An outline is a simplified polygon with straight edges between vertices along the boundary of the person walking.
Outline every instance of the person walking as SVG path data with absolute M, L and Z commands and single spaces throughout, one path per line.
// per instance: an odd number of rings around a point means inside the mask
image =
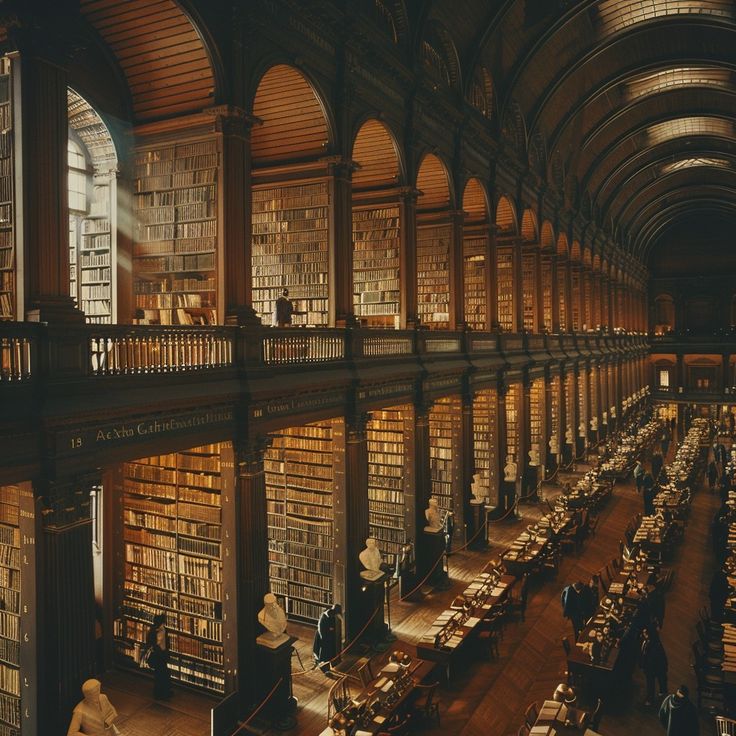
M 636 487 L 637 492 L 640 493 L 642 489 L 642 485 L 645 472 L 645 469 L 640 459 L 638 459 L 635 466 L 633 470 L 633 476 L 635 481 Z
M 689 688 L 685 685 L 680 685 L 675 693 L 667 696 L 661 706 L 659 713 L 660 722 L 666 730 L 666 736 L 699 736 L 699 721 L 697 709 L 689 698 Z
M 663 457 L 660 453 L 656 453 L 652 456 L 651 467 L 651 473 L 654 480 L 657 480 L 662 469 L 663 465 Z
M 709 462 L 707 473 L 710 492 L 714 492 L 718 475 L 718 469 L 714 459 Z
M 571 621 L 573 629 L 575 641 L 577 641 L 579 634 L 583 627 L 585 622 L 584 614 L 585 600 L 582 594 L 583 590 L 583 585 L 581 581 L 577 581 L 571 585 L 566 586 L 561 593 L 561 603 L 563 616 Z
M 172 696 L 169 668 L 168 670 L 169 653 L 168 636 L 166 628 L 166 614 L 157 614 L 153 620 L 153 624 L 147 635 L 147 645 L 151 651 L 148 657 L 148 663 L 154 672 L 154 699 L 168 699 Z
M 339 617 L 342 612 L 341 604 L 334 604 L 323 612 L 318 621 L 313 644 L 313 653 L 316 664 L 326 674 L 330 672 L 332 660 L 336 658 L 340 650 L 341 632 L 341 622 Z
M 643 490 L 644 514 L 646 516 L 653 516 L 655 512 L 654 505 L 654 499 L 656 495 L 654 480 L 650 473 L 646 473 L 643 483 Z
M 659 683 L 659 696 L 664 697 L 667 691 L 667 674 L 668 664 L 666 654 L 660 639 L 655 629 L 646 625 L 641 632 L 639 664 L 646 678 L 646 695 L 645 706 L 650 706 L 654 703 L 655 685 L 655 680 Z

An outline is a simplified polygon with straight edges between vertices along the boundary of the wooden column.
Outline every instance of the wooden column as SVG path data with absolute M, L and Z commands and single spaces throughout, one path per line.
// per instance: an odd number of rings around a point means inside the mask
M 495 224 L 488 224 L 488 244 L 486 258 L 487 263 L 486 274 L 487 314 L 487 323 L 488 329 L 497 332 L 499 329 L 498 314 L 498 294 L 496 277 L 497 261 L 496 234 L 496 228 Z
M 401 315 L 400 322 L 402 329 L 412 328 L 418 324 L 417 307 L 417 282 L 416 239 L 417 235 L 416 218 L 417 190 L 409 187 L 401 189 L 399 202 L 400 210 L 400 236 L 401 248 L 400 271 L 401 293 Z
M 222 247 L 218 249 L 218 273 L 222 286 L 218 290 L 223 294 L 224 316 L 225 325 L 252 325 L 261 323 L 252 307 L 252 273 L 251 242 L 252 236 L 251 197 L 251 130 L 254 120 L 240 108 L 224 105 L 211 108 L 207 111 L 215 117 L 215 127 L 220 155 L 219 206 L 218 217 L 220 228 Z
M 342 327 L 355 324 L 353 297 L 352 175 L 353 163 L 340 159 L 330 162 L 330 169 L 329 183 L 331 204 L 329 208 L 330 216 L 329 239 L 329 306 L 328 325 L 335 327 Z
M 433 551 L 428 547 L 426 539 L 423 535 L 423 530 L 426 525 L 425 511 L 428 506 L 431 488 L 430 471 L 430 458 L 429 411 L 432 403 L 421 401 L 414 404 L 413 416 L 406 417 L 404 427 L 406 446 L 405 458 L 406 464 L 404 501 L 407 539 L 415 539 L 416 575 L 418 581 L 423 580 L 429 573 L 436 560 Z
M 449 249 L 449 326 L 450 330 L 463 329 L 465 325 L 465 309 L 463 269 L 463 249 L 464 215 L 462 211 L 454 211 L 449 213 L 449 220 L 451 227 L 452 237 Z
M 19 191 L 16 212 L 16 243 L 24 258 L 25 316 L 26 320 L 62 323 L 80 323 L 84 321 L 84 314 L 76 308 L 69 294 L 69 244 L 67 154 L 68 128 L 67 98 L 68 76 L 58 58 L 49 58 L 49 49 L 44 45 L 47 40 L 32 36 L 33 31 L 25 36 L 20 52 L 11 54 L 16 112 L 19 116 L 21 134 L 15 142 Z
M 263 631 L 256 617 L 263 605 L 263 596 L 269 591 L 268 540 L 264 454 L 269 442 L 266 438 L 256 437 L 238 441 L 235 445 L 223 444 L 221 453 L 223 521 L 223 627 L 226 687 L 227 692 L 239 691 L 240 711 L 245 713 L 264 697 L 275 683 L 265 682 L 255 666 L 256 656 L 256 638 Z
M 67 729 L 72 709 L 82 699 L 81 684 L 95 673 L 95 612 L 89 483 L 56 483 L 41 481 L 35 486 L 37 514 L 41 514 L 40 535 L 36 548 L 37 562 L 36 572 L 38 685 L 38 734 L 64 733 Z
M 345 623 L 344 640 L 352 640 L 365 625 L 374 611 L 364 604 L 361 588 L 363 583 L 359 573 L 363 569 L 358 557 L 369 535 L 368 484 L 368 470 L 367 415 L 348 416 L 333 426 L 334 468 L 334 484 L 333 497 L 335 546 L 334 569 L 334 602 L 342 604 Z

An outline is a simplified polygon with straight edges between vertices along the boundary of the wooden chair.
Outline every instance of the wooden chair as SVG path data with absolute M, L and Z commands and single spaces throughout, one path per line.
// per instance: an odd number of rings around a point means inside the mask
M 348 677 L 346 675 L 342 675 L 339 680 L 333 684 L 328 694 L 328 703 L 327 720 L 329 721 L 334 714 L 344 709 L 350 703 L 352 698 L 350 688 Z
M 716 736 L 736 736 L 736 720 L 718 715 L 715 717 L 716 727 Z
M 440 725 L 439 702 L 435 699 L 435 695 L 439 682 L 437 682 L 427 685 L 417 684 L 414 689 L 420 694 L 413 707 L 413 717 L 423 719 L 425 723 L 435 719 L 438 726 Z
M 525 714 L 525 724 L 530 729 L 535 725 L 537 718 L 539 714 L 539 706 L 537 702 L 532 702 L 527 708 Z
M 563 550 L 572 549 L 573 552 L 577 553 L 579 549 L 579 525 L 573 525 L 561 536 L 559 543 Z
M 368 686 L 374 678 L 371 666 L 370 658 L 363 658 L 357 661 L 358 667 L 358 675 L 363 687 L 368 687 Z
M 594 709 L 591 713 L 584 712 L 580 718 L 578 725 L 580 729 L 588 727 L 597 732 L 602 718 L 602 714 L 601 710 L 602 706 L 602 702 L 601 698 L 598 698 Z
M 529 576 L 526 572 L 522 577 L 522 581 L 518 599 L 509 601 L 508 605 L 507 612 L 512 615 L 518 612 L 521 621 L 525 621 L 525 612 L 527 607 L 529 580 Z

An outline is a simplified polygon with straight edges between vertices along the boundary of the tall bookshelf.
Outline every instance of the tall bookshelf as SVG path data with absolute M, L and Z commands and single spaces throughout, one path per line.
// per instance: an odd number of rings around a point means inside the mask
M 545 332 L 552 333 L 553 329 L 553 303 L 552 299 L 553 285 L 552 255 L 543 253 L 541 264 L 542 315 L 542 325 Z
M 582 298 L 583 304 L 581 318 L 583 324 L 589 329 L 593 326 L 593 317 L 592 300 L 593 302 L 591 272 L 587 269 L 583 269 L 581 280 Z
M 498 457 L 497 392 L 495 388 L 481 389 L 474 395 L 472 407 L 473 421 L 473 447 L 474 471 L 480 478 L 481 486 L 488 489 L 490 502 L 494 505 L 498 505 L 498 479 L 497 475 Z
M 0 736 L 21 736 L 21 678 L 20 674 L 21 624 L 21 550 L 19 521 L 20 489 L 16 486 L 2 486 L 0 500 Z
M 464 318 L 468 326 L 475 330 L 484 330 L 488 328 L 487 321 L 486 262 L 487 238 L 483 236 L 475 236 L 465 235 L 463 245 Z
M 588 389 L 588 375 L 587 371 L 581 368 L 578 377 L 578 425 L 584 424 L 587 432 L 589 416 L 588 411 L 589 407 L 588 398 L 589 394 Z M 576 426 L 575 431 L 576 437 L 580 434 Z
M 398 205 L 378 207 L 353 207 L 353 275 L 355 315 L 368 326 L 383 327 L 398 327 L 400 314 L 400 248 L 399 209 Z
M 565 411 L 566 419 L 565 436 L 568 430 L 572 432 L 573 442 L 577 435 L 576 414 L 576 401 L 574 376 L 571 371 L 566 373 L 564 381 L 565 395 Z
M 393 566 L 402 546 L 406 541 L 404 499 L 405 447 L 405 428 L 406 417 L 411 415 L 411 407 L 400 406 L 372 412 L 367 427 L 368 475 L 368 501 L 370 533 L 377 540 L 387 563 Z
M 156 146 L 147 146 L 137 151 L 134 158 L 135 194 L 134 206 L 135 236 L 133 255 L 133 286 L 137 322 L 148 324 L 215 324 L 217 320 L 217 183 L 219 156 L 216 140 L 201 140 Z
M 450 283 L 450 258 L 451 228 L 450 224 L 417 226 L 417 285 L 418 315 L 421 323 L 435 329 L 449 329 Z
M 522 294 L 523 302 L 522 306 L 523 314 L 523 327 L 526 332 L 535 332 L 535 310 L 537 305 L 536 284 L 536 256 L 534 252 L 526 252 L 522 254 Z
M 573 266 L 571 269 L 571 317 L 572 323 L 571 327 L 573 332 L 579 332 L 582 326 L 581 317 L 581 273 L 579 267 Z
M 458 510 L 454 506 L 454 493 L 457 489 L 456 477 L 457 471 L 456 465 L 460 459 L 459 433 L 462 410 L 460 397 L 443 397 L 433 404 L 429 413 L 429 426 L 430 444 L 429 448 L 431 491 L 431 495 L 437 498 L 439 506 L 443 512 Z
M 502 331 L 509 332 L 513 331 L 514 319 L 514 304 L 513 251 L 512 247 L 497 247 L 497 255 L 496 274 L 498 309 L 498 322 Z
M 156 614 L 164 613 L 169 632 L 171 676 L 183 683 L 219 693 L 224 692 L 222 616 L 222 522 L 220 445 L 212 444 L 174 453 L 141 459 L 123 464 L 122 513 L 123 537 L 122 602 L 114 626 L 116 655 L 121 665 L 136 666 L 146 645 L 146 637 Z
M 543 378 L 537 378 L 531 382 L 529 398 L 530 443 L 530 449 L 536 445 L 541 457 L 545 451 L 543 444 L 545 431 L 544 427 L 545 407 L 545 383 Z
M 558 263 L 557 274 L 558 289 L 557 290 L 560 332 L 566 332 L 571 329 L 567 319 L 567 291 L 566 287 L 567 275 L 567 263 L 564 261 Z
M 0 320 L 16 320 L 16 283 L 15 276 L 16 268 L 15 235 L 14 220 L 15 216 L 14 201 L 14 120 L 11 69 L 11 60 L 4 55 L 0 60 Z
M 519 457 L 520 430 L 520 417 L 521 395 L 522 387 L 520 383 L 511 383 L 508 387 L 507 393 L 505 398 L 506 422 L 506 455 L 512 455 L 517 463 L 524 460 Z
M 281 430 L 272 434 L 272 443 L 266 452 L 264 461 L 269 535 L 269 576 L 272 592 L 283 599 L 285 611 L 290 618 L 315 623 L 325 607 L 333 603 L 333 504 L 334 464 L 332 422 L 326 421 Z
M 328 230 L 329 196 L 327 181 L 322 180 L 302 183 L 287 183 L 279 185 L 254 185 L 252 192 L 252 252 L 253 308 L 265 324 L 271 325 L 276 301 L 285 287 L 289 290 L 289 298 L 296 309 L 291 324 L 322 327 L 328 324 L 329 273 L 328 264 Z
M 596 366 L 592 366 L 589 377 L 588 385 L 589 395 L 589 404 L 590 418 L 596 417 L 600 417 L 600 410 L 598 397 L 599 391 L 599 368 Z
M 550 409 L 549 413 L 550 419 L 550 436 L 558 438 L 558 446 L 561 447 L 559 439 L 563 434 L 561 424 L 561 396 L 560 398 L 561 391 L 560 380 L 559 376 L 552 376 L 550 380 L 551 387 L 549 393 Z M 546 449 L 549 450 L 549 445 Z

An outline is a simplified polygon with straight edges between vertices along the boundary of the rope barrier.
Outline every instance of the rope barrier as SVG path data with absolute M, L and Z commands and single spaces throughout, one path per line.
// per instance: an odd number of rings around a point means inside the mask
M 283 677 L 279 679 L 264 699 L 247 719 L 242 723 L 239 726 L 230 736 L 236 736 L 242 729 L 246 727 L 265 706 L 274 694 L 283 681 Z

